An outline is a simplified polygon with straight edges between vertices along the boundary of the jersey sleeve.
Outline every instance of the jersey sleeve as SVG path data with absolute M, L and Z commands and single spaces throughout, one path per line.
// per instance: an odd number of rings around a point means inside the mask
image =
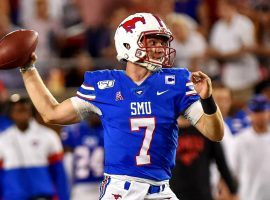
M 97 88 L 95 88 L 95 79 L 94 72 L 85 72 L 84 79 L 84 81 L 76 93 L 78 97 L 88 102 L 93 103 L 95 100 L 97 96 L 96 94 L 97 92 Z
M 182 69 L 178 75 L 179 82 L 179 86 L 178 90 L 180 91 L 180 94 L 177 99 L 177 106 L 180 114 L 184 114 L 185 111 L 194 103 L 200 99 L 200 98 L 195 89 L 193 84 L 190 80 L 190 77 L 191 73 L 186 69 Z
M 50 164 L 53 164 L 62 160 L 63 158 L 63 148 L 59 137 L 54 131 L 50 131 L 49 129 L 48 134 L 48 159 Z
M 3 145 L 2 144 L 3 136 L 0 136 L 0 170 L 2 170 L 3 166 L 4 155 L 3 154 Z
M 111 97 L 104 89 L 107 88 L 112 88 L 114 84 L 114 80 L 109 80 L 112 79 L 111 74 L 109 70 L 99 70 L 101 71 L 85 72 L 84 79 L 84 81 L 78 90 L 76 94 L 78 98 L 73 98 L 72 103 L 75 104 L 74 106 L 78 113 L 84 118 L 85 118 L 85 114 L 89 115 L 89 111 L 97 114 L 101 116 L 103 114 L 102 110 L 104 109 L 104 106 L 108 101 Z M 83 102 L 87 102 L 87 104 L 83 103 Z M 80 100 L 84 100 L 82 101 L 78 101 Z
M 68 126 L 66 127 L 65 127 L 62 129 L 60 134 L 62 143 L 64 147 L 67 147 L 74 148 L 75 144 L 74 145 L 74 140 L 72 132 L 70 127 Z
M 63 150 L 59 136 L 53 131 L 48 131 L 48 142 L 49 152 L 48 156 L 49 164 L 49 172 L 56 191 L 58 199 L 61 200 L 69 200 L 70 198 L 68 183 L 68 182 L 66 174 L 63 163 L 63 159 L 64 153 L 63 155 Z

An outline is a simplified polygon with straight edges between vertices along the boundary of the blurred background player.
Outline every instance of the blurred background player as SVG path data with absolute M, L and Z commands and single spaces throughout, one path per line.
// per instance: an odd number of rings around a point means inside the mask
M 203 70 L 199 67 L 203 65 L 202 59 L 206 51 L 207 45 L 205 38 L 197 31 L 198 25 L 193 19 L 188 16 L 181 14 L 172 14 L 167 17 L 169 26 L 172 31 L 174 35 L 174 39 L 172 45 L 177 51 L 182 53 L 177 53 L 174 65 L 176 67 L 187 67 L 191 71 Z M 196 48 L 193 47 L 196 46 Z
M 232 133 L 233 135 L 237 135 L 242 130 L 250 126 L 250 122 L 246 109 L 247 105 L 245 103 L 244 107 L 236 107 L 232 105 L 234 105 L 234 101 L 231 89 L 226 86 L 220 82 L 217 81 L 213 83 L 214 87 L 213 88 L 214 90 L 213 94 L 218 104 L 223 115 L 224 120 L 226 123 L 226 129 L 228 126 L 229 130 L 230 128 L 231 134 L 227 134 L 229 139 Z
M 0 133 L 12 125 L 12 121 L 7 115 L 7 107 L 9 95 L 8 91 L 3 83 L 3 82 L 0 81 Z
M 213 95 L 221 111 L 224 121 L 224 137 L 221 143 L 221 147 L 224 153 L 225 158 L 228 169 L 231 174 L 232 172 L 232 167 L 233 157 L 235 145 L 235 139 L 234 134 L 236 134 L 250 124 L 244 122 L 249 122 L 248 118 L 246 114 L 245 110 L 241 109 L 232 111 L 232 107 L 233 101 L 231 90 L 227 87 L 219 82 L 215 82 L 213 89 Z M 215 199 L 222 200 L 229 200 L 233 198 L 239 198 L 236 195 L 237 191 L 235 190 L 232 191 L 230 186 L 222 175 L 218 170 L 220 167 L 212 163 L 211 168 L 211 178 L 213 193 Z M 240 118 L 239 115 L 240 112 L 244 114 L 245 118 Z M 234 182 L 236 182 L 234 177 L 233 176 Z M 232 197 L 232 194 L 236 196 Z M 233 135 L 233 131 L 235 131 Z
M 69 194 L 67 181 L 62 161 L 63 155 L 63 150 L 59 139 L 55 132 L 37 123 L 32 117 L 32 108 L 29 99 L 23 98 L 17 95 L 13 95 L 10 104 L 9 114 L 14 123 L 14 125 L 4 131 L 0 136 L 0 144 L 1 178 L 0 192 L 1 190 L 1 199 L 6 200 L 51 200 L 56 197 L 60 200 L 69 200 Z
M 217 166 L 222 178 L 224 179 L 226 184 L 229 187 L 231 195 L 227 198 L 222 200 L 237 200 L 237 187 L 235 181 L 234 181 L 226 160 L 223 149 L 220 143 L 218 143 L 211 141 L 205 137 L 193 126 L 186 120 L 181 117 L 178 120 L 179 130 L 178 145 L 176 159 L 176 165 L 172 172 L 172 178 L 170 182 L 172 189 L 178 197 L 182 200 L 211 200 L 215 199 L 213 188 L 216 188 L 218 185 L 213 186 L 210 177 L 213 176 L 211 169 L 212 163 L 216 163 L 216 167 Z M 213 183 L 217 184 L 217 181 Z
M 89 118 L 82 122 L 77 124 L 67 126 L 62 130 L 61 135 L 62 141 L 66 152 L 65 159 L 67 159 L 66 168 L 70 170 L 70 174 L 72 191 L 71 200 L 81 200 L 98 199 L 99 195 L 99 185 L 103 179 L 104 158 L 103 137 L 103 129 L 100 121 L 97 115 L 93 114 L 89 116 Z
M 249 102 L 248 107 L 249 111 L 249 115 L 251 122 L 251 127 L 248 128 L 242 131 L 239 134 L 236 139 L 236 143 L 234 153 L 233 171 L 239 183 L 239 195 L 241 200 L 256 200 L 254 199 L 266 200 L 270 199 L 270 191 L 267 189 L 270 188 L 270 146 L 269 111 L 269 102 L 265 96 L 259 95 L 255 95 Z

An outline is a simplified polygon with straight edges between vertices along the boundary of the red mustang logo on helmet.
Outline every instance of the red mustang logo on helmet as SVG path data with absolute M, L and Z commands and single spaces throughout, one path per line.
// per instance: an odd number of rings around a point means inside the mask
M 133 33 L 132 29 L 136 29 L 135 28 L 137 22 L 141 22 L 141 23 L 145 24 L 145 18 L 143 17 L 135 17 L 125 22 L 121 25 L 126 31 L 126 32 L 130 32 Z
M 122 196 L 119 194 L 111 194 L 114 196 L 115 200 L 117 200 L 121 198 L 122 200 Z

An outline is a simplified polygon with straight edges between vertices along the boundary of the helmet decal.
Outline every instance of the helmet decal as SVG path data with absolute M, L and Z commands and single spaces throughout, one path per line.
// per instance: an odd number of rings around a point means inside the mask
M 154 15 L 153 15 L 156 19 L 158 22 L 161 28 L 162 27 L 163 27 L 162 21 L 158 16 Z
M 143 23 L 143 24 L 147 23 L 145 21 L 145 19 L 142 15 L 142 17 L 135 17 L 127 21 L 120 25 L 120 27 L 123 27 L 126 31 L 127 32 L 133 33 L 132 29 L 135 29 L 136 27 L 136 23 L 139 22 Z

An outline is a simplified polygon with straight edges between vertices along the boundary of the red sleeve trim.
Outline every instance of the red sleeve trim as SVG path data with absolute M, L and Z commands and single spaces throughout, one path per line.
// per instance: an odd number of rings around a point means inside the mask
M 58 153 L 56 153 L 49 156 L 48 159 L 49 163 L 52 164 L 53 164 L 59 161 L 63 160 L 64 153 L 62 152 Z
M 0 169 L 3 169 L 3 160 L 0 160 Z

